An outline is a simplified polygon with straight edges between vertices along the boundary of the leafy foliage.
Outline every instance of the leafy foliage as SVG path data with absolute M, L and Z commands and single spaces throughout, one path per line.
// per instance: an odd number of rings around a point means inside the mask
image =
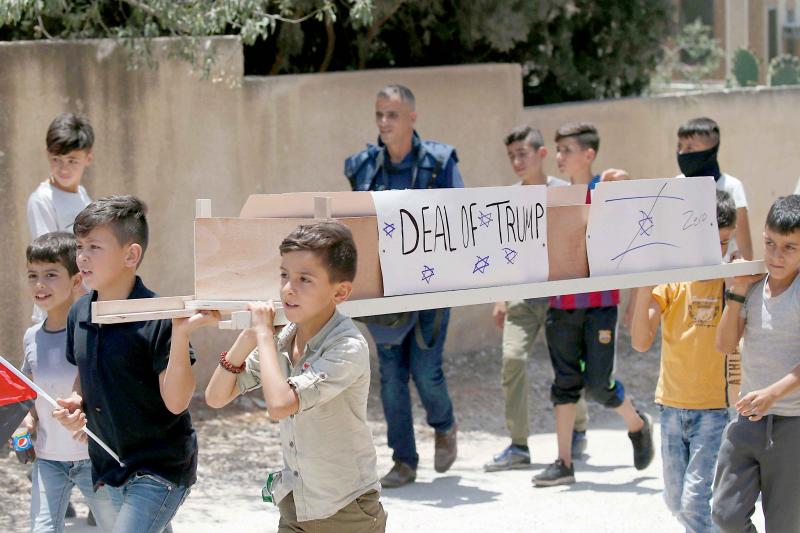
M 178 37 L 182 44 L 176 51 L 181 57 L 207 71 L 214 59 L 213 49 L 203 46 L 201 37 L 228 34 L 238 35 L 246 46 L 274 34 L 278 24 L 284 22 L 298 23 L 310 19 L 336 21 L 336 9 L 334 0 L 69 0 L 5 0 L 0 3 L 0 39 L 12 40 L 19 39 L 59 38 L 64 39 L 112 38 L 121 40 L 130 48 L 134 66 L 152 60 L 150 46 L 152 38 L 162 36 Z M 348 0 L 345 4 L 349 9 L 349 16 L 356 24 L 367 24 L 371 19 L 371 0 Z
M 146 57 L 150 37 L 167 35 L 182 38 L 181 56 L 206 68 L 214 54 L 200 46 L 199 36 L 230 34 L 239 35 L 245 45 L 245 69 L 248 74 L 300 73 L 371 68 L 402 67 L 490 62 L 516 62 L 523 68 L 526 105 L 639 94 L 645 89 L 659 60 L 672 18 L 672 0 L 472 0 L 466 3 L 455 0 L 99 0 L 8 0 L 0 3 L 0 39 L 113 37 L 125 41 L 138 58 Z

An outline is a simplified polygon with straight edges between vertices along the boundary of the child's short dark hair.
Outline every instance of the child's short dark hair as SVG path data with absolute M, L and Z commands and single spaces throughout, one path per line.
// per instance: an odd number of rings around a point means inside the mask
M 108 225 L 121 246 L 134 242 L 142 247 L 142 258 L 147 248 L 149 231 L 146 218 L 147 208 L 143 201 L 131 195 L 105 197 L 91 203 L 78 214 L 73 225 L 73 230 L 76 236 L 84 237 L 96 227 Z
M 716 190 L 716 208 L 718 229 L 722 229 L 734 227 L 736 224 L 737 213 L 736 212 L 736 207 L 732 197 L 727 191 L 721 190 Z
M 299 226 L 284 239 L 279 247 L 281 255 L 295 251 L 312 251 L 321 259 L 327 270 L 331 282 L 351 281 L 355 279 L 357 263 L 357 251 L 350 229 L 340 222 L 330 220 Z
M 599 149 L 600 140 L 598 130 L 593 124 L 586 122 L 574 122 L 565 124 L 558 129 L 555 136 L 556 143 L 565 138 L 574 137 L 580 147 L 585 150 L 590 148 L 597 152 Z
M 713 119 L 706 117 L 700 117 L 691 119 L 680 125 L 677 135 L 679 139 L 684 139 L 699 136 L 703 136 L 709 138 L 714 144 L 718 144 L 720 140 L 720 130 L 719 126 Z
M 71 233 L 67 232 L 51 232 L 40 236 L 33 240 L 26 249 L 26 259 L 29 264 L 38 263 L 48 263 L 59 264 L 63 266 L 71 277 L 79 272 L 76 260 L 76 254 L 77 244 L 75 236 Z
M 527 125 L 521 125 L 514 128 L 505 136 L 504 141 L 505 147 L 515 142 L 523 141 L 528 143 L 535 151 L 544 146 L 544 140 L 540 130 L 531 127 Z
M 52 154 L 59 155 L 63 155 L 76 150 L 91 150 L 94 143 L 94 133 L 88 117 L 82 114 L 70 113 L 62 113 L 55 118 L 51 123 L 47 131 L 46 140 L 47 151 Z
M 787 235 L 795 231 L 800 230 L 800 194 L 791 195 L 780 197 L 773 203 L 767 215 L 766 224 L 767 228 L 780 234 Z

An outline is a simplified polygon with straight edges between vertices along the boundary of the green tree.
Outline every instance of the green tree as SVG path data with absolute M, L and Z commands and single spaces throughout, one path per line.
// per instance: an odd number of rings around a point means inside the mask
M 406 67 L 491 62 L 514 62 L 522 65 L 524 79 L 523 90 L 526 105 L 641 94 L 647 87 L 662 53 L 662 43 L 669 33 L 672 17 L 672 2 L 668 0 L 572 0 L 568 2 L 561 0 L 472 0 L 468 2 L 453 0 L 375 0 L 372 23 L 361 29 L 343 17 L 336 25 L 337 44 L 331 69 Z M 301 27 L 304 36 L 302 47 L 294 50 L 296 60 L 281 67 L 278 72 L 311 72 L 319 62 L 319 50 L 323 47 L 319 23 L 310 23 Z M 270 56 L 268 42 L 257 44 L 259 58 Z M 257 59 L 249 62 L 257 72 L 261 67 Z M 314 61 L 307 63 L 303 59 L 315 57 Z
M 523 93 L 527 105 L 640 94 L 647 87 L 662 53 L 662 44 L 669 31 L 672 18 L 672 0 L 469 0 L 206 0 L 76 0 L 7 0 L 0 8 L 0 39 L 116 37 L 145 58 L 150 36 L 175 35 L 186 41 L 180 53 L 194 63 L 208 65 L 214 54 L 197 45 L 199 35 L 239 34 L 245 45 L 245 71 L 249 74 L 273 74 L 512 61 L 522 65 L 524 78 Z
M 238 35 L 246 46 L 274 34 L 278 23 L 299 23 L 312 19 L 331 22 L 336 20 L 337 10 L 335 0 L 50 0 L 2 0 L 0 4 L 0 40 L 55 38 L 69 39 L 110 38 L 121 40 L 132 52 L 133 65 L 152 60 L 150 45 L 152 38 L 162 36 L 178 37 L 181 44 L 176 50 L 178 54 L 195 65 L 208 69 L 214 58 L 214 50 L 203 47 L 199 38 L 214 35 Z M 339 2 L 347 7 L 349 17 L 356 24 L 368 24 L 371 20 L 372 0 L 343 0 Z

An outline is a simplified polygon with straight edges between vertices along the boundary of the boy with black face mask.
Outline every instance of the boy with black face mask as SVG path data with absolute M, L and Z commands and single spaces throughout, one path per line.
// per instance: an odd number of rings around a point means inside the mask
M 720 140 L 720 129 L 715 121 L 706 117 L 690 119 L 678 128 L 677 161 L 683 176 L 692 177 L 713 176 L 716 181 L 716 189 L 725 191 L 733 198 L 736 207 L 737 225 L 735 234 L 729 245 L 726 261 L 737 256 L 751 261 L 753 257 L 752 242 L 750 232 L 746 197 L 743 185 L 739 179 L 721 172 L 717 159 Z

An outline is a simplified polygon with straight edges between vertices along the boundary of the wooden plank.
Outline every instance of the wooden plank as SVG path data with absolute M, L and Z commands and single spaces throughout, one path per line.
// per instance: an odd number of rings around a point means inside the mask
M 320 196 L 318 197 L 314 197 L 314 219 L 330 219 L 332 216 L 332 198 L 324 196 Z
M 615 289 L 624 289 L 672 282 L 727 278 L 735 276 L 766 273 L 764 261 L 745 261 L 730 264 L 657 271 L 633 274 L 551 281 L 547 282 L 421 294 L 354 300 L 350 300 L 339 305 L 339 309 L 349 316 L 354 317 L 437 308 L 445 306 L 452 307 L 490 303 L 503 300 L 513 300 Z M 187 303 L 187 307 L 198 309 L 242 310 L 247 308 L 248 301 L 195 300 Z M 279 313 L 274 324 L 281 325 L 286 323 L 285 316 Z
M 247 308 L 250 301 L 242 300 L 233 300 L 229 301 L 221 300 L 194 300 L 187 303 L 187 308 L 198 310 L 217 310 L 223 312 L 231 312 L 232 317 L 234 312 L 244 311 L 248 313 Z M 276 324 L 283 324 L 287 323 L 282 303 L 279 301 L 274 301 L 276 312 Z
M 208 300 L 280 300 L 279 272 L 280 258 L 278 247 L 283 238 L 299 225 L 311 222 L 307 219 L 212 218 L 195 220 L 195 287 L 197 299 Z M 340 218 L 339 220 L 351 229 L 358 249 L 357 272 L 352 299 L 381 297 L 383 292 L 378 253 L 378 235 L 375 217 Z
M 374 216 L 376 213 L 370 192 L 358 191 L 340 191 L 336 192 L 305 192 L 274 194 L 254 194 L 249 196 L 239 214 L 240 218 L 311 218 L 315 217 L 314 198 L 323 196 L 331 198 L 332 202 L 331 216 L 336 218 L 347 217 Z M 572 185 L 570 186 L 548 188 L 548 205 L 577 205 L 585 203 L 586 185 Z
M 589 272 L 585 237 L 590 205 L 547 206 L 547 237 L 549 272 L 549 281 L 589 277 Z
M 314 204 L 314 198 L 323 196 L 331 198 L 332 202 L 331 216 L 337 218 L 348 217 L 375 216 L 376 212 L 370 192 L 363 192 L 339 191 L 337 192 L 305 192 L 278 194 L 254 194 L 249 196 L 239 215 L 242 218 L 311 218 L 315 217 Z
M 642 273 L 552 281 L 547 282 L 421 294 L 353 300 L 345 302 L 338 307 L 342 312 L 353 317 L 445 307 L 453 307 L 491 303 L 502 300 L 545 297 L 563 294 L 638 287 L 672 282 L 727 278 L 735 276 L 766 273 L 764 261 L 744 261 L 730 264 L 646 272 Z M 186 301 L 185 317 L 198 309 L 204 309 L 234 312 L 247 310 L 248 300 L 197 300 Z M 102 317 L 105 323 L 131 322 L 141 320 L 151 320 L 154 313 L 134 313 Z M 287 322 L 280 302 L 275 302 L 277 310 L 275 325 L 283 325 Z M 165 314 L 179 311 L 161 311 Z M 156 318 L 169 318 L 158 314 Z M 128 300 L 134 303 L 141 300 Z
M 231 313 L 231 320 L 221 321 L 217 324 L 219 329 L 238 330 L 246 329 L 251 327 L 251 312 L 247 310 L 235 311 Z
M 185 310 L 185 302 L 195 299 L 195 296 L 172 296 L 165 297 L 101 301 L 92 302 L 92 318 L 94 322 L 97 322 L 96 318 L 104 316 L 111 315 L 166 311 L 176 311 Z
M 571 185 L 569 186 L 564 186 L 548 187 L 547 192 L 547 206 L 578 205 L 586 204 L 586 199 L 587 185 Z
M 157 320 L 177 318 L 183 318 L 192 316 L 197 311 L 183 308 L 170 310 L 145 312 L 121 313 L 102 315 L 93 315 L 93 322 L 99 324 L 110 324 L 134 322 L 153 320 Z M 128 300 L 133 302 L 138 300 Z
M 196 218 L 209 218 L 212 216 L 211 203 L 211 199 L 196 199 Z

